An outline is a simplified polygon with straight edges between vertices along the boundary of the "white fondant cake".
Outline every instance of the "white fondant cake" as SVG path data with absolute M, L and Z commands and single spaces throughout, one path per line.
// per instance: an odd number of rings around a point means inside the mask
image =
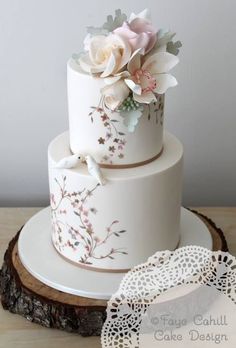
M 52 241 L 57 251 L 67 260 L 81 266 L 106 271 L 122 271 L 144 261 L 158 250 L 168 249 L 172 250 L 178 246 L 181 199 L 183 150 L 180 142 L 173 136 L 168 133 L 163 134 L 164 97 L 168 88 L 177 85 L 177 81 L 169 72 L 179 61 L 177 57 L 181 43 L 172 41 L 175 34 L 163 30 L 155 31 L 146 9 L 138 15 L 132 14 L 129 19 L 120 10 L 116 10 L 114 18 L 108 15 L 107 22 L 100 28 L 89 27 L 84 43 L 84 53 L 73 55 L 67 64 L 67 79 L 69 122 L 69 132 L 58 136 L 49 146 L 48 156 L 52 222 Z

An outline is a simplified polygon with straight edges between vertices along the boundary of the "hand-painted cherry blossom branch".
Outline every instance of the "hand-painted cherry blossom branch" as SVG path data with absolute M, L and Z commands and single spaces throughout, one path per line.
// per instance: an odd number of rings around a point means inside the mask
M 57 211 L 61 204 L 64 199 L 67 199 L 72 200 L 70 199 L 71 195 L 66 191 L 65 186 L 66 188 L 66 177 L 64 176 L 62 177 L 63 181 L 62 186 L 59 182 L 55 177 L 55 181 L 59 187 L 61 193 L 61 197 L 58 203 L 56 204 L 54 195 L 52 193 L 51 198 L 51 210 L 53 211 Z M 54 204 L 54 208 L 53 206 Z
M 61 251 L 66 246 L 70 247 L 75 251 L 82 247 L 84 250 L 84 254 L 80 257 L 79 262 L 88 264 L 92 264 L 92 260 L 95 259 L 99 260 L 107 258 L 114 259 L 114 254 L 127 254 L 123 248 L 112 248 L 104 255 L 98 253 L 98 249 L 107 242 L 107 241 L 111 236 L 120 237 L 121 234 L 126 232 L 126 230 L 113 230 L 113 227 L 120 222 L 115 219 L 107 228 L 105 237 L 101 239 L 95 234 L 93 226 L 89 218 L 90 213 L 97 214 L 97 208 L 86 208 L 85 206 L 88 200 L 93 194 L 93 193 L 100 185 L 98 184 L 90 190 L 84 189 L 81 191 L 70 193 L 66 191 L 66 177 L 62 176 L 62 185 L 56 178 L 55 180 L 59 188 L 60 196 L 58 203 L 56 203 L 54 194 L 51 196 L 52 212 L 54 232 L 57 236 L 57 245 Z M 74 210 L 74 214 L 79 218 L 80 223 L 79 228 L 75 228 L 67 223 L 61 222 L 58 218 L 60 214 L 67 214 L 66 209 L 59 209 L 65 199 L 69 201 Z M 67 231 L 70 237 L 65 241 L 63 241 L 61 235 L 62 229 L 59 223 L 63 223 L 63 228 L 67 228 Z
M 89 210 L 84 209 L 84 205 L 89 197 L 90 197 L 99 185 L 97 185 L 91 190 L 87 190 L 85 197 L 82 198 L 80 202 L 82 203 L 77 206 L 77 210 L 73 212 L 79 217 L 81 224 L 81 228 L 87 232 L 87 236 L 83 238 L 87 244 L 84 248 L 87 250 L 87 254 L 80 260 L 84 263 L 89 263 L 87 259 L 102 259 L 107 258 L 114 259 L 113 254 L 127 254 L 123 248 L 115 248 L 117 249 L 112 248 L 107 254 L 97 256 L 95 252 L 96 252 L 98 247 L 106 243 L 107 239 L 113 235 L 119 237 L 121 233 L 127 232 L 124 230 L 116 231 L 112 231 L 112 226 L 120 222 L 118 220 L 114 220 L 111 224 L 107 229 L 107 233 L 105 237 L 101 240 L 95 235 L 93 227 L 91 223 L 88 219 Z M 96 212 L 95 208 L 92 208 L 92 212 Z
M 121 132 L 117 129 L 116 125 L 119 121 L 117 119 L 113 119 L 108 116 L 107 109 L 103 101 L 102 97 L 98 106 L 91 106 L 92 111 L 89 114 L 92 124 L 94 121 L 94 115 L 99 114 L 104 126 L 107 131 L 105 136 L 100 136 L 97 142 L 101 145 L 105 145 L 105 144 L 109 145 L 108 150 L 108 155 L 103 156 L 103 161 L 112 163 L 112 159 L 113 159 L 115 154 L 118 152 L 118 158 L 123 159 L 124 155 L 123 151 L 126 143 L 125 137 L 125 133 Z

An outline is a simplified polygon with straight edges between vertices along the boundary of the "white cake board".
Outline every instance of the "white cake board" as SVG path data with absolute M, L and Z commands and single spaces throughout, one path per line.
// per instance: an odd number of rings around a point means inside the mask
M 52 244 L 51 237 L 51 230 L 50 207 L 47 207 L 36 214 L 27 222 L 20 233 L 18 244 L 18 252 L 22 263 L 29 273 L 42 282 L 50 287 L 67 293 L 90 298 L 108 300 L 118 289 L 121 281 L 125 273 L 97 272 L 84 269 L 64 260 L 56 251 Z M 207 227 L 197 215 L 184 208 L 181 208 L 181 237 L 179 247 L 190 245 L 198 245 L 212 250 L 213 244 L 211 235 Z

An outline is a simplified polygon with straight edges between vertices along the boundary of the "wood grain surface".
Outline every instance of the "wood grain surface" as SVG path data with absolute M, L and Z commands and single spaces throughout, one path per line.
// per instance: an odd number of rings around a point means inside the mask
M 41 347 L 50 348 L 59 348 L 67 345 L 71 348 L 78 347 L 88 348 L 101 347 L 100 341 L 100 337 L 89 337 L 87 338 L 81 337 L 75 334 L 67 333 L 57 330 L 47 329 L 32 323 L 17 315 L 12 314 L 7 311 L 4 311 L 0 306 L 0 348 L 9 348 L 13 347 L 22 348 L 37 348 Z M 0 262 L 2 263 L 4 253 L 9 242 L 24 223 L 41 208 L 0 208 Z M 194 209 L 202 213 L 210 218 L 223 230 L 228 244 L 229 250 L 232 254 L 236 256 L 236 208 L 232 207 L 229 208 L 225 207 L 195 207 Z

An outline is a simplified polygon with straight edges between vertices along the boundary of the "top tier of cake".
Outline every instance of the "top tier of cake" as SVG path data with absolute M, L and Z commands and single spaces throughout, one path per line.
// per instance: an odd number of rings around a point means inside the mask
M 83 155 L 88 154 L 92 155 L 96 161 L 104 165 L 112 165 L 120 166 L 144 164 L 156 158 L 162 150 L 163 134 L 164 95 L 158 95 L 156 101 L 148 105 L 144 105 L 143 109 L 140 113 L 140 120 L 133 132 L 129 132 L 123 121 L 123 116 L 118 112 L 113 111 L 106 107 L 99 90 L 105 85 L 102 79 L 91 76 L 80 71 L 79 67 L 72 59 L 67 64 L 68 88 L 69 123 L 70 133 L 70 145 L 72 153 L 78 153 Z M 130 111 L 126 117 L 132 117 Z M 136 110 L 134 113 L 140 112 Z
M 78 55 L 74 55 L 67 63 L 67 78 L 70 142 L 70 146 L 72 153 L 83 155 L 91 155 L 102 167 L 115 167 L 119 168 L 137 166 L 151 162 L 161 154 L 163 147 L 163 130 L 164 96 L 168 88 L 176 85 L 177 81 L 169 72 L 178 62 L 177 54 L 181 45 L 179 41 L 173 42 L 174 34 L 162 30 L 156 31 L 150 21 L 148 9 L 137 15 L 131 14 L 129 19 L 117 9 L 114 18 L 108 15 L 107 22 L 100 28 L 89 27 L 89 32 L 84 41 L 84 52 Z

